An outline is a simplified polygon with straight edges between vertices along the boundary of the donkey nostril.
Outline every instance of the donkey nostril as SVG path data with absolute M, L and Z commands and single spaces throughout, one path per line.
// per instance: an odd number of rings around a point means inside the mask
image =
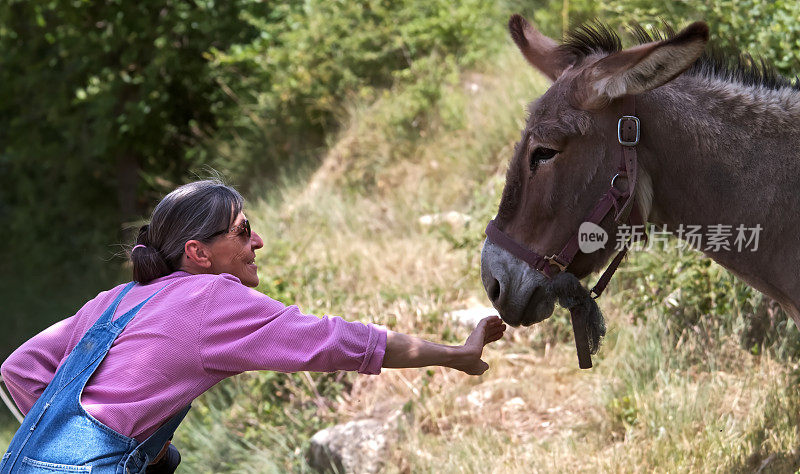
M 500 282 L 496 279 L 492 278 L 489 286 L 487 289 L 487 293 L 490 299 L 493 303 L 498 301 L 501 291 Z

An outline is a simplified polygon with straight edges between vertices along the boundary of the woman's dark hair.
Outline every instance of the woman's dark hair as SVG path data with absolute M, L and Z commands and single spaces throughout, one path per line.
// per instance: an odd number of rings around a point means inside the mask
M 154 209 L 150 224 L 141 227 L 136 241 L 136 245 L 130 254 L 133 267 L 133 280 L 143 284 L 176 271 L 180 267 L 185 244 L 189 240 L 207 240 L 209 236 L 229 227 L 241 211 L 243 206 L 243 198 L 236 190 L 216 179 L 209 179 L 186 184 L 179 187 L 164 197 Z

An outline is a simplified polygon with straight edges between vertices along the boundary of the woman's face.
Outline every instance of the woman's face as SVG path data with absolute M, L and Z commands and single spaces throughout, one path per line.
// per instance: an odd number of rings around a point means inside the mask
M 255 251 L 263 247 L 263 240 L 254 232 L 248 237 L 244 224 L 247 218 L 240 212 L 227 232 L 213 239 L 208 245 L 211 252 L 211 265 L 210 272 L 216 274 L 227 273 L 237 277 L 245 285 L 249 287 L 256 287 L 259 281 L 255 261 Z

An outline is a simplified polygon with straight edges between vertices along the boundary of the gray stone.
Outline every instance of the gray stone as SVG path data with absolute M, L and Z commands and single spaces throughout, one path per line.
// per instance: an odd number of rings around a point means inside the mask
M 387 420 L 369 419 L 357 420 L 334 426 L 320 431 L 313 435 L 307 457 L 310 466 L 320 472 L 328 472 L 355 474 L 374 474 L 380 472 L 389 451 L 389 444 L 396 438 L 396 422 L 397 414 Z

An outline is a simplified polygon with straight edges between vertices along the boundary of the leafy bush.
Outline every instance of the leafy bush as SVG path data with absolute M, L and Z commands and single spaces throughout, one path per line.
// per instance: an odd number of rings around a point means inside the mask
M 618 25 L 626 25 L 636 22 L 646 26 L 659 26 L 663 20 L 677 28 L 695 20 L 704 20 L 709 24 L 712 41 L 723 51 L 748 53 L 764 59 L 784 75 L 792 77 L 800 70 L 800 50 L 797 46 L 800 42 L 800 3 L 789 1 L 761 0 L 687 0 L 679 2 L 663 2 L 652 0 L 612 0 L 599 4 L 600 16 Z
M 416 95 L 408 110 L 399 110 L 395 121 L 405 127 L 418 128 L 420 118 L 438 99 L 440 80 L 447 72 L 471 64 L 497 44 L 496 38 L 502 35 L 503 17 L 495 3 L 487 0 L 470 0 L 456 4 L 442 0 L 426 0 L 333 2 L 313 0 L 308 2 L 275 5 L 266 17 L 246 16 L 247 21 L 262 33 L 252 41 L 237 45 L 227 50 L 212 50 L 212 56 L 220 84 L 237 100 L 244 112 L 230 117 L 231 125 L 222 141 L 230 161 L 224 161 L 225 167 L 252 175 L 254 170 L 268 171 L 276 166 L 314 154 L 345 113 L 345 104 L 354 100 L 370 102 L 381 96 L 380 91 L 400 83 L 413 85 L 406 93 Z M 237 143 L 231 137 L 242 137 Z
M 258 33 L 238 18 L 245 1 L 216 3 L 212 1 L 77 2 L 65 0 L 12 1 L 0 3 L 0 84 L 0 196 L 3 204 L 0 211 L 9 232 L 25 236 L 33 231 L 52 246 L 51 250 L 73 256 L 74 247 L 109 241 L 123 223 L 138 217 L 155 197 L 186 178 L 189 170 L 204 161 L 200 144 L 215 130 L 219 113 L 231 104 L 218 88 L 203 52 L 212 47 L 227 49 L 228 44 L 246 41 Z

